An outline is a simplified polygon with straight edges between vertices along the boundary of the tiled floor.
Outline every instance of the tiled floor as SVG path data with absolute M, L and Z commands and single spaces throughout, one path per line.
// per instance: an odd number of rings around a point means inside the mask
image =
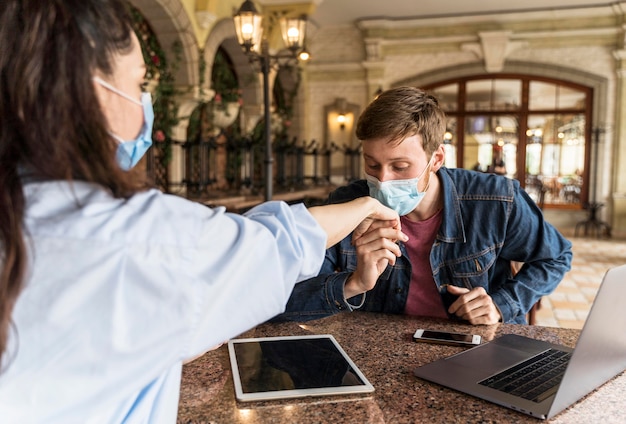
M 573 244 L 574 253 L 571 271 L 567 273 L 555 291 L 550 295 L 542 299 L 541 306 L 536 315 L 537 325 L 580 329 L 583 325 L 598 288 L 607 269 L 619 265 L 626 264 L 626 240 L 612 240 L 576 237 L 568 237 Z

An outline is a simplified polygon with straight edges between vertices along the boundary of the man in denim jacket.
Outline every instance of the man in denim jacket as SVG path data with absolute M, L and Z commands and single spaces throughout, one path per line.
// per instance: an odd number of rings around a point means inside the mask
M 366 178 L 335 190 L 329 197 L 329 203 L 338 203 L 369 195 L 401 214 L 401 229 L 383 225 L 376 228 L 354 245 L 350 236 L 326 251 L 325 261 L 318 276 L 297 284 L 283 313 L 276 320 L 309 320 L 344 311 L 359 310 L 463 319 L 472 324 L 525 323 L 527 311 L 542 297 L 552 292 L 570 268 L 572 256 L 571 243 L 544 219 L 541 211 L 520 186 L 518 181 L 501 176 L 444 167 L 445 152 L 441 142 L 445 131 L 445 116 L 436 99 L 416 87 L 400 87 L 383 93 L 367 107 L 357 122 L 356 136 L 362 141 Z M 524 264 L 514 276 L 511 264 L 516 262 Z

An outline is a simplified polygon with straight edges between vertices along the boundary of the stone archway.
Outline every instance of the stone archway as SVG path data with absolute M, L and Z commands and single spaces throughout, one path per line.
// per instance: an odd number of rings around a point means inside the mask
M 192 24 L 180 0 L 128 0 L 132 5 L 138 9 L 151 26 L 160 44 L 169 59 L 175 57 L 172 47 L 176 41 L 182 48 L 182 55 L 181 62 L 177 64 L 177 70 L 175 76 L 176 84 L 183 87 L 192 87 L 198 84 L 199 78 L 199 51 Z
M 243 103 L 242 112 L 244 116 L 244 132 L 250 130 L 261 117 L 263 112 L 262 107 L 263 102 L 262 85 L 259 78 L 259 75 L 250 64 L 248 58 L 244 53 L 237 40 L 235 29 L 232 19 L 223 19 L 216 23 L 208 37 L 204 47 L 204 60 L 206 64 L 204 80 L 207 84 L 206 88 L 210 89 L 211 74 L 214 58 L 219 47 L 221 47 L 228 55 L 233 63 L 242 92 L 242 97 Z
M 608 82 L 606 78 L 576 69 L 561 67 L 553 65 L 514 61 L 506 61 L 501 73 L 508 74 L 525 74 L 531 76 L 547 77 L 555 79 L 565 80 L 593 88 L 594 93 L 593 100 L 594 105 L 593 114 L 593 125 L 610 125 L 612 121 L 612 111 L 608 110 L 607 98 L 608 94 Z M 472 64 L 458 65 L 448 68 L 439 69 L 405 79 L 391 84 L 395 87 L 405 85 L 417 86 L 431 84 L 435 82 L 475 75 L 485 75 L 484 65 L 481 61 Z
M 141 14 L 150 26 L 170 64 L 174 58 L 178 59 L 173 68 L 174 83 L 181 93 L 188 92 L 193 93 L 192 87 L 197 87 L 199 80 L 199 50 L 192 24 L 180 0 L 128 0 Z M 182 161 L 184 156 L 180 145 L 175 143 L 171 147 L 171 158 L 167 166 L 167 173 L 166 191 L 183 192 L 182 184 L 184 172 Z M 182 140 L 181 135 L 186 134 L 188 120 L 184 118 L 187 112 L 188 95 L 179 95 L 176 99 L 179 121 L 178 125 L 172 128 L 172 136 L 174 140 Z M 179 50 L 175 53 L 174 48 L 176 44 Z

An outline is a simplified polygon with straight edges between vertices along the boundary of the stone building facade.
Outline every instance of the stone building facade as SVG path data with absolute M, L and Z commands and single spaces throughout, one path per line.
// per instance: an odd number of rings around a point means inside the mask
M 609 6 L 537 12 L 443 17 L 439 18 L 391 20 L 365 20 L 349 26 L 311 28 L 306 43 L 313 60 L 301 67 L 302 78 L 296 103 L 294 124 L 289 131 L 303 140 L 317 140 L 323 143 L 336 142 L 353 148 L 358 142 L 353 135 L 353 126 L 358 113 L 375 97 L 377 90 L 402 85 L 422 86 L 470 75 L 514 74 L 547 77 L 583 85 L 592 89 L 591 127 L 602 129 L 598 142 L 597 158 L 588 158 L 597 164 L 596 201 L 604 203 L 598 217 L 610 224 L 614 236 L 626 236 L 626 87 L 626 3 L 616 3 Z M 204 2 L 189 0 L 130 0 L 151 22 L 164 47 L 171 39 L 181 39 L 185 58 L 178 71 L 177 84 L 194 88 L 200 79 L 197 71 L 201 53 L 209 66 L 219 46 L 225 47 L 236 66 L 240 81 L 244 81 L 244 111 L 249 117 L 262 115 L 261 77 L 253 71 L 236 43 L 234 27 L 230 15 L 239 5 L 238 1 L 226 1 L 207 23 L 206 14 L 199 10 Z M 328 116 L 341 112 L 333 105 L 347 105 L 350 118 L 341 131 Z M 573 223 L 585 217 L 585 211 L 580 208 L 560 212 L 559 216 Z M 180 98 L 183 111 L 193 107 L 195 100 L 192 94 Z M 180 135 L 184 133 L 186 123 L 181 112 Z M 177 175 L 177 162 L 174 156 L 172 175 Z

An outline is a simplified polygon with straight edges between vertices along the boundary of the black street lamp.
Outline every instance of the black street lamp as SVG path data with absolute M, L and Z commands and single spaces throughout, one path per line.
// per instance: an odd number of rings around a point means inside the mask
M 259 62 L 263 78 L 264 116 L 266 150 L 265 155 L 266 174 L 265 193 L 265 200 L 271 200 L 272 196 L 273 176 L 273 164 L 271 130 L 269 81 L 269 74 L 271 66 L 278 63 L 279 59 L 297 59 L 299 54 L 304 50 L 304 43 L 306 28 L 306 17 L 302 16 L 297 18 L 281 18 L 280 22 L 283 39 L 288 51 L 282 54 L 270 55 L 268 42 L 262 33 L 262 17 L 257 11 L 252 0 L 245 0 L 233 18 L 239 43 L 251 62 Z

